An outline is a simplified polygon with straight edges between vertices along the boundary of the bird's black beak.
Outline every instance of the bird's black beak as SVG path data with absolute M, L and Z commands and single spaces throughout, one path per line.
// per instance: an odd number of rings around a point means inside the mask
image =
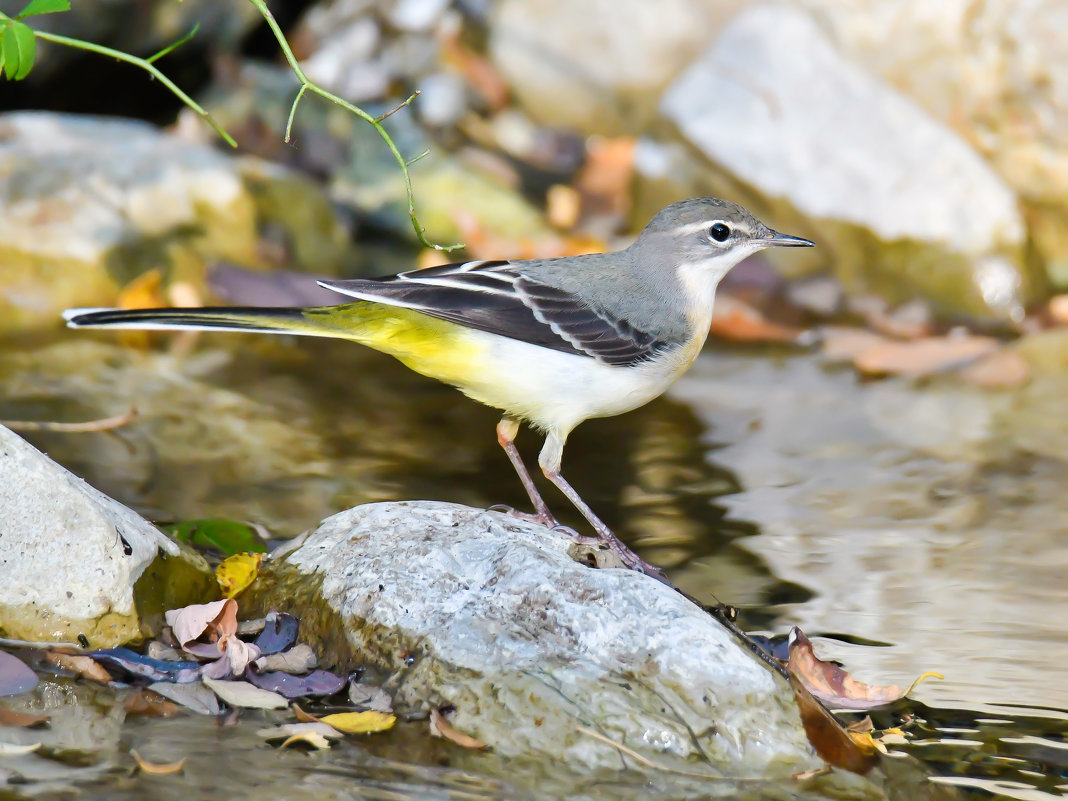
M 806 239 L 777 232 L 769 229 L 768 235 L 765 239 L 766 246 L 792 247 L 813 247 L 815 243 Z

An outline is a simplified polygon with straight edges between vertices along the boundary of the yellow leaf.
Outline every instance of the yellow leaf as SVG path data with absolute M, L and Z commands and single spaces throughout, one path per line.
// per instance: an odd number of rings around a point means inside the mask
M 156 763 L 150 762 L 142 757 L 136 750 L 131 750 L 131 753 L 135 759 L 140 769 L 145 773 L 153 775 L 167 775 L 180 772 L 186 761 L 186 757 L 174 763 Z
M 378 732 L 390 729 L 396 721 L 396 716 L 372 710 L 361 712 L 336 713 L 324 716 L 320 720 L 344 733 L 353 734 Z
M 865 732 L 847 731 L 848 735 L 859 748 L 867 754 L 874 754 L 877 750 L 884 754 L 887 752 L 885 745 L 873 738 L 871 732 Z
M 243 553 L 233 555 L 220 563 L 215 572 L 217 582 L 226 598 L 233 598 L 250 585 L 258 574 L 258 569 L 264 555 L 260 553 Z
M 284 740 L 280 746 L 284 748 L 297 743 L 306 743 L 318 749 L 329 749 L 331 746 L 330 742 L 320 733 L 313 731 L 305 731 L 293 735 Z

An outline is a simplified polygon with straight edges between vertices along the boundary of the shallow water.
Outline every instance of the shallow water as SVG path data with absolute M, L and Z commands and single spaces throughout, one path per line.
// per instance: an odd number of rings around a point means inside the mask
M 876 716 L 876 724 L 888 727 L 910 713 L 916 738 L 900 748 L 923 761 L 939 780 L 1001 797 L 1054 799 L 1068 790 L 1068 688 L 1065 684 L 1068 545 L 1068 427 L 1061 419 L 1068 380 L 1047 376 L 1014 393 L 987 393 L 938 380 L 920 388 L 896 381 L 861 383 L 848 371 L 827 368 L 813 355 L 760 350 L 708 349 L 669 396 L 621 418 L 588 422 L 573 435 L 565 455 L 564 472 L 610 524 L 686 591 L 704 600 L 732 603 L 750 630 L 784 634 L 795 623 L 812 636 L 821 655 L 840 659 L 862 681 L 907 686 L 917 674 L 935 669 L 947 679 L 920 684 L 910 700 Z M 109 494 L 158 520 L 221 516 L 262 522 L 278 538 L 291 537 L 337 510 L 376 499 L 430 498 L 482 506 L 499 503 L 525 507 L 524 496 L 494 438 L 495 414 L 377 354 L 343 343 L 223 336 L 154 339 L 169 351 L 122 348 L 112 336 L 63 335 L 50 343 L 19 343 L 0 352 L 0 419 L 80 419 L 117 414 L 136 404 L 141 416 L 123 430 L 83 435 L 28 433 L 29 440 Z M 31 796 L 104 798 L 252 794 L 255 787 L 273 786 L 280 797 L 310 792 L 330 798 L 511 798 L 507 768 L 489 757 L 456 754 L 410 729 L 315 756 L 270 751 L 253 737 L 254 723 L 219 733 L 204 719 L 123 722 L 115 716 L 106 757 L 90 754 L 56 778 L 31 781 L 18 791 Z M 130 775 L 115 754 L 132 745 L 161 761 L 194 754 L 180 783 Z M 526 432 L 519 447 L 533 465 L 539 442 Z M 549 488 L 545 494 L 564 521 L 579 524 Z

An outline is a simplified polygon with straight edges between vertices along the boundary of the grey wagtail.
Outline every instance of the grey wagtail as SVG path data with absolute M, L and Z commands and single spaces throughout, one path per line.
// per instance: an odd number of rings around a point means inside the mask
M 625 565 L 661 579 L 660 573 L 620 542 L 560 473 L 566 437 L 581 421 L 628 412 L 659 396 L 687 370 L 703 346 L 709 330 L 717 284 L 740 260 L 767 247 L 813 246 L 809 240 L 774 232 L 737 204 L 714 198 L 696 198 L 672 204 L 658 213 L 629 247 L 612 253 L 520 261 L 473 261 L 407 272 L 376 280 L 321 281 L 322 286 L 358 300 L 341 305 L 309 308 L 71 309 L 64 314 L 70 328 L 205 329 L 292 334 L 349 339 L 393 356 L 414 371 L 455 386 L 471 398 L 504 411 L 496 434 L 535 508 L 535 515 L 518 515 L 554 528 L 558 525 L 513 445 L 522 420 L 546 433 L 538 464 L 544 474 L 577 508 L 597 533 L 597 540 L 615 552 Z

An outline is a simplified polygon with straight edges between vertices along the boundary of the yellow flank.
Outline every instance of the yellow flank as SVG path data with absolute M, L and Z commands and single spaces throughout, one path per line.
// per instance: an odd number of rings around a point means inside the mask
M 344 305 L 304 309 L 304 315 L 318 332 L 330 336 L 352 340 L 394 357 L 416 372 L 452 385 L 462 387 L 476 374 L 486 352 L 486 345 L 477 341 L 465 327 L 405 308 L 364 301 Z

